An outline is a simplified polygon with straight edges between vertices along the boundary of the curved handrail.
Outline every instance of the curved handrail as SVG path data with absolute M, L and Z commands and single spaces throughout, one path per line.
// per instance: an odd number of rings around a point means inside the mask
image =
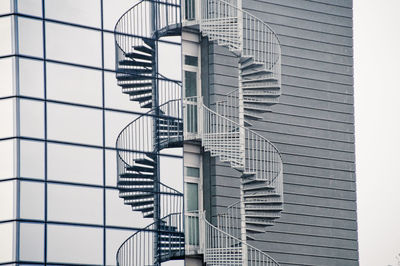
M 250 261 L 249 265 L 260 265 L 256 260 L 261 260 L 262 264 L 261 265 L 274 265 L 279 266 L 279 263 L 277 262 L 270 256 L 264 252 L 257 248 L 248 244 L 240 239 L 233 236 L 225 232 L 212 224 L 205 219 L 204 213 L 200 213 L 200 218 L 204 223 L 206 225 L 205 230 L 205 235 L 209 236 L 208 241 L 205 241 L 205 256 L 207 260 L 207 255 L 208 249 L 212 249 L 214 245 L 229 244 L 230 247 L 235 247 L 239 248 L 245 246 L 247 249 L 249 263 Z M 222 259 L 227 259 L 226 257 Z
M 249 57 L 253 57 L 254 61 L 265 63 L 265 67 L 270 70 L 274 69 L 273 76 L 278 78 L 280 84 L 280 69 L 281 51 L 279 38 L 273 29 L 266 23 L 250 13 L 224 0 L 207 0 L 202 3 L 201 10 L 202 8 L 200 23 L 201 29 L 205 34 L 210 35 L 212 39 L 216 39 L 220 41 L 222 45 L 226 45 L 232 49 L 241 51 L 241 56 Z M 218 20 L 225 22 L 224 20 L 232 23 L 236 21 L 237 28 L 231 27 L 235 32 L 231 35 L 218 35 L 218 27 L 226 27 L 226 23 L 217 22 L 221 25 L 215 24 Z M 238 19 L 242 19 L 242 23 L 238 23 Z M 212 29 L 211 33 L 206 31 Z M 225 28 L 220 31 L 224 31 Z
M 212 125 L 219 129 L 225 130 L 226 133 L 236 132 L 240 129 L 244 130 L 246 138 L 252 136 L 266 142 L 268 144 L 267 151 L 272 153 L 278 156 L 278 169 L 273 169 L 273 172 L 276 172 L 275 176 L 267 178 L 270 180 L 265 180 L 264 175 L 261 179 L 256 177 L 255 179 L 269 181 L 271 185 L 283 172 L 283 167 L 282 158 L 280 153 L 276 146 L 263 136 L 252 130 L 243 126 L 236 122 L 212 110 L 202 103 L 202 97 L 196 96 L 185 98 L 184 103 L 184 109 L 191 105 L 195 105 L 199 110 L 203 109 L 211 115 L 217 117 L 212 122 L 208 115 L 203 115 L 203 123 L 207 125 L 203 126 L 203 132 L 199 132 L 203 135 L 201 138 L 203 142 L 204 140 L 204 132 L 212 126 L 206 124 L 214 124 Z M 245 161 L 243 163 L 233 164 L 239 167 L 243 167 L 245 172 L 252 173 L 259 164 L 255 165 L 249 165 L 249 163 L 252 164 L 249 160 L 242 157 L 238 158 Z M 193 121 L 197 118 L 191 117 L 187 117 L 188 115 L 184 110 L 185 119 L 184 123 L 187 125 L 191 125 L 189 121 Z M 254 145 L 252 145 L 252 151 L 246 151 L 247 155 L 252 156 L 255 150 L 260 151 L 261 150 L 256 147 L 253 148 Z M 268 160 L 272 158 L 263 157 L 263 158 Z M 268 170 L 264 168 L 263 171 L 265 172 Z M 187 131 L 187 127 L 183 128 Z M 187 135 L 188 131 L 184 133 Z
M 117 153 L 122 162 L 126 165 L 131 165 L 121 156 L 120 151 L 127 152 L 139 153 L 138 150 L 134 150 L 126 149 L 120 146 L 121 139 L 123 135 L 128 129 L 130 127 L 136 123 L 138 121 L 144 117 L 147 117 L 155 119 L 164 117 L 169 119 L 172 117 L 172 121 L 175 120 L 181 120 L 180 107 L 178 106 L 182 103 L 180 99 L 176 99 L 174 100 L 170 100 L 161 105 L 157 107 L 152 108 L 152 109 L 138 117 L 124 127 L 119 134 L 117 138 L 116 143 Z M 177 117 L 169 116 L 164 114 L 160 115 L 156 117 L 153 113 L 157 110 L 174 103 L 177 105 Z M 150 149 L 149 151 L 146 152 L 150 152 Z M 146 151 L 141 151 L 144 152 Z
M 183 233 L 183 220 L 182 213 L 178 212 L 176 213 L 172 213 L 167 215 L 160 219 L 160 221 L 156 221 L 139 230 L 125 240 L 118 249 L 116 253 L 116 257 L 117 265 L 121 265 L 119 258 L 124 255 L 120 253 L 127 247 L 127 251 L 134 248 L 135 244 L 140 244 L 144 248 L 149 248 L 146 250 L 147 254 L 151 254 L 153 250 L 149 247 L 150 243 L 141 243 L 148 239 L 152 242 L 154 240 L 150 237 L 144 237 L 139 239 L 139 243 L 135 243 L 135 238 L 141 234 L 145 233 L 149 234 L 160 233 L 170 234 L 179 233 Z M 157 225 L 161 223 L 168 227 L 173 227 L 177 228 L 173 232 L 166 230 L 157 230 Z M 179 245 L 180 248 L 182 248 L 184 254 L 184 237 L 175 236 L 178 238 L 181 238 L 182 246 Z M 133 260 L 134 255 L 128 255 L 126 260 Z M 139 264 L 142 265 L 149 265 L 153 262 L 149 262 L 145 264 Z M 154 256 L 147 256 L 149 260 Z M 140 259 L 146 259 L 145 255 Z M 129 266 L 133 264 L 128 263 Z M 140 256 L 145 254 L 139 254 Z

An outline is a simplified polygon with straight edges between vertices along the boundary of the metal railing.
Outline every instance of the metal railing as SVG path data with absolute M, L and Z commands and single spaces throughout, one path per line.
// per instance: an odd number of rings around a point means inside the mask
M 238 7 L 236 0 L 229 1 L 219 0 L 206 0 L 200 1 L 201 9 L 201 16 L 199 20 L 200 28 L 203 34 L 207 36 L 212 40 L 217 41 L 219 45 L 225 46 L 234 51 L 239 52 L 241 57 L 247 58 L 251 58 L 256 62 L 264 64 L 265 69 L 272 71 L 270 76 L 276 78 L 280 85 L 281 69 L 281 50 L 279 41 L 275 32 L 263 21 Z
M 185 253 L 185 249 L 183 219 L 182 213 L 172 213 L 140 230 L 128 238 L 119 248 L 116 254 L 117 265 L 121 266 L 144 265 L 152 265 L 158 263 L 174 258 L 183 258 Z M 155 255 L 154 242 L 155 237 L 159 238 L 159 251 Z
M 206 220 L 204 212 L 199 212 L 200 227 L 204 232 L 205 237 L 204 246 L 204 263 L 211 265 L 235 265 L 240 266 L 245 264 L 247 259 L 247 266 L 278 266 L 279 264 L 267 254 L 260 250 L 244 242 L 235 236 L 228 233 L 213 225 Z M 243 255 L 243 251 L 247 251 L 247 258 Z
M 251 179 L 269 182 L 269 185 L 278 188 L 278 192 L 282 192 L 281 185 L 281 180 L 283 166 L 280 153 L 274 145 L 264 137 L 249 129 L 241 126 L 236 122 L 212 110 L 204 105 L 202 101 L 202 97 L 189 97 L 184 99 L 183 115 L 184 117 L 184 140 L 196 139 L 200 139 L 205 150 L 210 152 L 212 156 L 219 156 L 221 161 L 229 162 L 232 167 L 238 169 L 246 175 L 251 176 Z M 240 129 L 244 130 L 245 144 L 245 148 L 241 147 L 240 134 Z M 197 129 L 194 133 L 193 127 Z

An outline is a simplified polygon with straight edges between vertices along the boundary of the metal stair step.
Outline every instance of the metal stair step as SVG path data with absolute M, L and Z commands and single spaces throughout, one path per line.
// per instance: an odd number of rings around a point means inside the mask
M 275 77 L 269 76 L 265 77 L 261 77 L 247 78 L 242 79 L 242 83 L 244 84 L 256 82 L 274 81 L 278 81 Z
M 120 73 L 123 73 L 130 74 L 134 76 L 143 76 L 143 74 L 149 74 L 153 73 L 153 70 L 149 68 L 119 68 L 116 70 Z M 145 75 L 144 77 L 149 77 Z
M 150 205 L 154 204 L 154 200 L 126 200 L 127 203 L 128 201 L 130 202 L 126 204 L 128 204 L 132 206 L 132 207 L 141 206 Z
M 153 56 L 151 55 L 141 54 L 143 53 L 129 52 L 131 53 L 126 53 L 125 56 L 126 56 L 133 59 L 138 59 L 151 61 L 153 60 Z
M 154 168 L 152 167 L 148 167 L 133 165 L 134 166 L 129 166 L 125 168 L 130 171 L 144 172 L 148 173 L 152 173 L 154 172 Z
M 148 54 L 153 54 L 154 50 L 148 47 L 143 45 L 138 45 L 140 46 L 133 46 L 134 49 L 141 52 Z
M 147 95 L 152 92 L 152 88 L 141 88 L 143 89 L 129 90 L 124 91 L 124 93 L 128 94 L 132 96 L 140 95 L 145 94 Z
M 143 175 L 145 174 L 133 173 L 124 173 L 120 175 L 120 177 L 125 178 L 141 178 L 154 179 L 154 175 L 153 173 L 151 174 Z
M 122 87 L 123 88 L 138 88 L 149 87 L 151 88 L 153 84 L 152 82 L 143 82 L 139 83 L 139 82 L 137 83 L 132 83 L 120 84 L 118 85 Z
M 118 65 L 127 66 L 135 66 L 148 67 L 152 67 L 152 63 L 139 61 L 127 60 L 122 60 L 118 62 L 120 64 Z
M 242 77 L 246 77 L 250 76 L 259 75 L 272 74 L 273 72 L 269 70 L 263 68 L 257 69 L 248 68 L 246 69 L 241 71 L 241 75 Z

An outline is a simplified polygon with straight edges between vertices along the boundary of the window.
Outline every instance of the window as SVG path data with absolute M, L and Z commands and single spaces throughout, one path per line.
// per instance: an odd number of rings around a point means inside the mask
M 44 68 L 43 61 L 38 60 L 34 60 L 19 58 L 19 82 L 20 94 L 26 96 L 41 98 L 43 98 L 44 94 Z
M 7 14 L 11 12 L 12 12 L 11 9 L 11 0 L 4 0 L 1 2 L 0 9 L 0 14 Z
M 80 67 L 76 67 L 52 63 L 47 63 L 47 96 L 49 99 L 84 104 L 100 106 L 102 105 L 102 75 L 101 71 L 94 70 Z
M 188 65 L 197 67 L 198 65 L 198 57 L 196 56 L 185 55 L 184 57 L 185 59 L 185 64 Z
M 120 0 L 117 2 L 114 0 L 103 0 L 103 9 L 104 23 L 104 27 L 105 29 L 113 31 L 116 24 L 119 18 L 129 9 L 133 6 L 132 0 Z
M 18 13 L 28 14 L 30 15 L 42 17 L 42 0 L 18 0 L 18 5 L 17 3 L 18 9 Z
M 103 229 L 99 228 L 83 227 L 77 226 L 48 225 L 47 244 L 48 263 L 57 262 L 58 266 L 61 263 L 92 264 L 103 264 Z
M 116 254 L 118 249 L 124 241 L 136 232 L 137 231 L 129 230 L 128 230 L 106 229 L 106 234 L 106 265 L 116 265 Z
M 96 145 L 102 145 L 102 111 L 90 108 L 78 107 L 61 104 L 56 104 L 50 103 L 47 105 L 48 109 L 48 120 L 47 118 L 48 126 L 48 138 L 56 140 Z
M 0 74 L 1 72 L 0 79 L 0 97 L 4 97 L 11 96 L 15 94 L 14 92 L 15 92 L 13 85 L 13 78 L 14 68 L 13 63 L 14 59 L 12 58 L 2 58 L 4 59 L 0 59 Z
M 47 22 L 46 25 L 46 38 L 47 58 L 57 60 L 80 64 L 101 67 L 101 36 L 99 31 L 63 25 Z M 59 1 L 51 1 L 55 3 Z
M 101 15 L 100 0 L 87 0 L 83 1 L 79 0 L 65 0 L 61 1 L 47 0 L 45 1 L 46 13 L 46 18 L 64 21 L 100 28 L 100 21 Z
M 0 141 L 0 159 L 1 157 L 0 164 L 0 179 L 6 179 L 10 178 L 15 177 L 15 154 L 15 148 L 16 142 L 13 140 L 2 140 L 4 141 Z
M 195 72 L 189 71 L 185 71 L 185 97 L 190 97 L 197 96 L 197 73 Z
M 118 136 L 122 129 L 131 122 L 139 116 L 136 115 L 123 113 L 111 111 L 106 111 L 105 115 L 106 127 L 106 133 L 105 131 L 106 139 L 106 146 L 109 147 L 115 148 L 115 144 Z
M 82 147 L 70 145 L 55 144 L 49 143 L 48 146 L 48 179 L 62 181 L 80 183 L 102 185 L 103 181 L 103 156 L 102 149 Z
M 185 182 L 185 201 L 186 211 L 195 211 L 199 209 L 198 194 L 198 184 L 194 183 L 191 183 L 187 182 L 186 184 Z
M 181 46 L 174 44 L 167 43 L 163 42 L 159 42 L 159 51 L 158 55 L 159 59 L 159 72 L 168 77 L 169 78 L 177 80 L 181 80 L 181 74 L 182 76 L 181 67 Z M 169 37 L 168 41 L 180 42 L 180 38 L 175 37 L 173 38 Z
M 44 246 L 44 224 L 28 223 L 20 223 L 20 260 L 43 262 Z
M 14 255 L 14 251 L 15 243 L 14 239 L 15 227 L 15 223 L 9 222 L 7 223 L 0 223 L 0 251 L 1 249 L 0 256 L 0 263 L 4 263 L 13 261 L 15 256 Z
M 39 57 L 43 57 L 43 44 L 42 25 L 42 21 L 33 19 L 18 17 L 18 29 L 19 53 L 21 54 Z
M 45 158 L 44 149 L 44 142 L 21 140 L 20 143 L 20 176 L 23 177 L 35 178 L 40 179 L 44 179 L 44 156 Z
M 7 181 L 3 182 L 0 182 L 0 221 L 5 220 L 10 220 L 15 218 L 15 182 L 13 181 Z
M 186 176 L 199 178 L 200 176 L 200 169 L 195 167 L 185 167 L 186 172 Z
M 185 0 L 185 19 L 188 20 L 194 20 L 195 18 L 195 1 L 193 0 Z
M 21 181 L 20 186 L 20 214 L 21 218 L 31 219 L 35 219 L 44 220 L 44 184 L 41 182 L 35 182 Z
M 40 138 L 44 138 L 44 103 L 40 101 L 37 101 L 21 99 L 20 102 L 20 135 L 22 136 Z
M 160 156 L 160 164 L 161 182 L 179 191 L 183 192 L 183 159 L 179 158 L 175 158 L 166 156 Z
M 12 16 L 7 16 L 5 17 L 0 17 L 0 37 L 1 35 L 0 44 L 0 56 L 4 55 L 8 55 L 13 53 L 12 44 L 12 25 L 11 20 Z
M 0 126 L 1 124 L 0 131 L 0 138 L 5 138 L 15 136 L 14 131 L 14 123 L 15 111 L 14 106 L 15 100 L 11 99 L 3 99 L 5 100 L 0 100 Z
M 103 224 L 103 189 L 68 185 L 48 184 L 48 220 L 52 221 L 85 223 L 92 224 Z
M 132 211 L 132 207 L 124 204 L 124 200 L 119 197 L 119 191 L 115 189 L 116 190 L 107 189 L 106 194 L 106 225 L 121 226 L 141 228 L 146 226 L 154 220 L 143 218 L 143 213 L 136 211 Z

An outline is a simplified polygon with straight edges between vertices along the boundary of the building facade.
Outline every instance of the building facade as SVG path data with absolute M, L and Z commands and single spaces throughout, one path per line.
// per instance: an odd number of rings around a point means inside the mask
M 201 3 L 193 1 L 164 1 L 92 0 L 88 1 L 2 0 L 0 7 L 0 68 L 2 74 L 0 80 L 0 155 L 0 264 L 41 265 L 119 265 L 180 264 L 185 259 L 186 265 L 220 265 L 228 262 L 235 265 L 358 265 L 354 143 L 352 1 L 274 1 L 201 1 L 215 7 L 203 15 Z M 246 179 L 265 186 L 256 188 L 280 196 L 274 203 L 264 203 L 262 213 L 256 212 L 262 228 L 244 212 L 245 204 L 235 208 L 239 215 L 226 219 L 227 207 L 242 200 Z M 243 78 L 238 69 L 256 66 L 260 62 L 271 62 L 271 67 L 262 66 L 261 77 L 277 85 L 260 84 L 263 100 L 261 105 L 248 102 L 260 98 L 243 95 Z M 237 39 L 261 41 L 255 52 L 279 44 L 279 55 L 276 47 L 263 59 L 245 62 L 244 44 L 238 45 Z M 214 113 L 224 122 L 228 132 L 208 132 L 202 122 Z M 240 31 L 253 26 L 240 22 L 247 14 L 268 28 L 268 34 L 257 28 L 250 36 Z M 250 131 L 264 141 L 263 147 L 247 145 L 246 136 Z M 204 17 L 222 13 L 221 20 L 205 24 Z M 246 172 L 245 158 L 252 158 L 257 166 Z M 226 105 L 226 95 L 238 88 L 242 90 Z M 208 244 L 210 239 L 223 238 L 232 242 Z M 218 133 L 211 146 L 205 143 L 211 133 Z M 253 154 L 261 151 L 270 154 L 255 158 Z M 238 147 L 238 154 L 224 153 Z M 234 165 L 242 157 L 245 165 Z M 222 133 L 229 137 L 215 139 Z M 284 186 L 277 185 L 277 175 Z

